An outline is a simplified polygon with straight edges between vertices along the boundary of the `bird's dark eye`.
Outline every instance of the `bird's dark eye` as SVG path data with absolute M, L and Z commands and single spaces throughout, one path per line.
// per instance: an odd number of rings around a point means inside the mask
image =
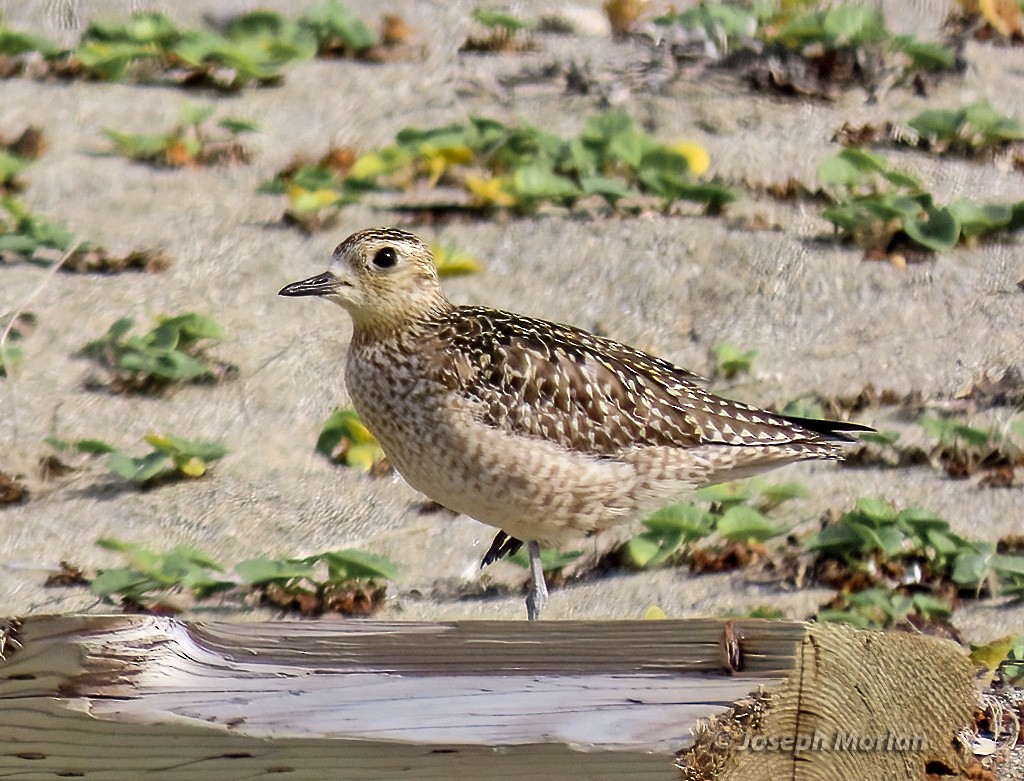
M 383 269 L 394 267 L 397 263 L 398 259 L 395 250 L 391 247 L 384 247 L 377 251 L 372 260 L 374 266 Z

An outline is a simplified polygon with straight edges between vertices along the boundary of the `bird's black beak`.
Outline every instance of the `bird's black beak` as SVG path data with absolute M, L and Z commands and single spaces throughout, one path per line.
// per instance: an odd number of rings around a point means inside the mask
M 330 272 L 325 272 L 316 276 L 289 284 L 284 287 L 279 291 L 278 296 L 322 296 L 337 291 L 338 281 Z

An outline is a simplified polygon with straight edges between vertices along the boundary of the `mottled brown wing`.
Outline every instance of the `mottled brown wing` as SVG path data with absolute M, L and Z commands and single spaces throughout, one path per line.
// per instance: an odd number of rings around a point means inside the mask
M 785 419 L 750 406 L 716 397 L 699 386 L 699 376 L 668 362 L 575 328 L 488 309 L 463 307 L 449 313 L 437 331 L 450 359 L 445 381 L 481 409 L 484 422 L 512 433 L 543 438 L 572 450 L 597 455 L 612 455 L 634 446 L 693 446 L 706 442 L 741 446 L 820 441 L 820 436 Z

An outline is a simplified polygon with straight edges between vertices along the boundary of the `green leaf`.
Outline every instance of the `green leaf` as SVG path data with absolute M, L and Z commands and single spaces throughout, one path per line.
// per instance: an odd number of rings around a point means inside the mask
M 627 542 L 626 551 L 633 566 L 643 569 L 653 568 L 662 564 L 675 554 L 684 541 L 684 534 L 678 530 L 661 529 L 648 531 L 634 536 Z
M 8 369 L 12 369 L 22 362 L 25 355 L 24 350 L 17 346 L 5 343 L 0 345 L 0 377 L 6 377 Z
M 156 134 L 127 134 L 108 128 L 103 128 L 102 132 L 113 142 L 115 149 L 118 153 L 133 159 L 150 159 L 162 155 L 172 140 L 169 136 Z
M 951 616 L 952 612 L 948 605 L 942 601 L 930 595 L 922 593 L 917 593 L 912 596 L 912 603 L 914 611 L 918 613 L 926 619 L 931 619 L 937 617 L 943 618 Z
M 82 439 L 74 442 L 73 445 L 78 452 L 95 455 L 112 453 L 116 452 L 116 448 L 112 445 L 102 440 L 96 439 Z
M 724 483 L 719 483 L 707 486 L 694 492 L 694 497 L 700 500 L 725 505 L 730 505 L 739 503 L 749 500 L 753 495 L 751 488 L 751 483 L 744 481 L 735 481 Z
M 190 341 L 202 339 L 221 339 L 224 334 L 223 328 L 215 319 L 192 312 L 182 314 L 170 318 L 164 317 L 160 318 L 160 327 L 166 327 L 175 328 Z
M 647 528 L 656 532 L 678 532 L 682 535 L 681 542 L 687 542 L 699 539 L 710 534 L 713 526 L 713 518 L 711 514 L 700 508 L 688 503 L 675 503 L 660 509 L 647 518 L 643 523 Z
M 203 124 L 212 116 L 216 109 L 214 106 L 205 106 L 198 104 L 188 103 L 184 103 L 179 110 L 179 122 L 183 125 L 188 125 L 197 126 Z
M 121 553 L 132 567 L 153 578 L 160 567 L 160 556 L 139 544 L 114 538 L 102 537 L 96 540 L 96 544 L 105 549 Z
M 824 13 L 822 26 L 824 35 L 832 47 L 851 45 L 860 45 L 883 40 L 889 35 L 883 20 L 877 9 L 864 5 L 841 5 L 828 9 Z
M 824 159 L 819 165 L 817 173 L 819 181 L 825 185 L 834 185 L 849 186 L 862 183 L 869 174 L 880 174 L 888 171 L 888 164 L 884 157 L 858 148 L 849 147 L 832 157 Z
M 197 457 L 206 462 L 215 461 L 225 456 L 229 451 L 222 443 L 216 442 L 184 439 L 170 434 L 157 435 L 149 434 L 143 439 L 157 450 L 171 456 Z
M 1015 575 L 1024 575 L 1024 556 L 1001 554 L 994 554 L 991 558 L 990 565 L 994 570 Z
M 721 343 L 712 348 L 717 370 L 727 379 L 731 379 L 741 374 L 749 373 L 752 367 L 752 363 L 758 352 L 757 350 L 741 350 L 730 343 Z
M 147 576 L 132 568 L 114 568 L 99 571 L 97 575 L 90 584 L 90 590 L 98 596 L 107 598 L 115 594 L 121 594 L 136 599 L 148 591 L 158 588 L 159 584 Z
M 883 499 L 871 497 L 861 497 L 856 500 L 854 514 L 868 521 L 876 527 L 894 522 L 897 517 L 897 512 L 891 503 Z
M 937 42 L 925 41 L 924 42 L 906 34 L 905 36 L 893 36 L 891 45 L 894 50 L 905 52 L 910 57 L 912 67 L 930 71 L 953 70 L 957 67 L 956 55 L 951 49 Z
M 379 579 L 395 581 L 399 575 L 398 567 L 389 559 L 383 556 L 355 549 L 344 549 L 320 554 L 316 557 L 323 560 L 328 564 L 328 572 L 330 580 L 339 581 L 354 579 L 365 579 L 370 580 Z
M 1024 126 L 1012 118 L 996 110 L 986 100 L 980 100 L 966 107 L 964 111 L 965 120 L 972 128 L 982 135 L 983 139 L 988 143 L 1024 140 Z
M 258 585 L 275 581 L 287 581 L 301 579 L 313 579 L 316 575 L 316 569 L 314 565 L 304 560 L 296 559 L 273 559 L 265 557 L 257 557 L 242 561 L 236 565 L 234 569 L 237 575 L 246 583 L 252 585 Z
M 5 26 L 0 21 L 0 55 L 12 57 L 29 52 L 39 52 L 44 58 L 49 59 L 59 57 L 66 50 L 56 43 L 44 37 L 17 31 Z
M 979 587 L 989 575 L 991 571 L 990 562 L 993 554 L 991 551 L 982 549 L 963 553 L 957 556 L 954 565 L 951 576 L 953 581 L 962 587 Z
M 483 26 L 489 29 L 501 29 L 510 34 L 532 27 L 531 23 L 519 19 L 509 14 L 477 7 L 472 12 L 472 18 Z
M 575 199 L 581 194 L 581 190 L 568 178 L 554 173 L 551 169 L 541 163 L 522 166 L 514 171 L 512 178 L 512 187 L 515 195 L 521 199 L 540 201 L 547 200 L 559 202 Z
M 635 197 L 640 194 L 623 180 L 604 176 L 586 176 L 579 181 L 584 193 L 603 196 L 613 207 L 620 198 Z
M 804 547 L 810 551 L 820 550 L 827 555 L 835 556 L 842 554 L 851 554 L 861 549 L 862 541 L 862 536 L 845 523 L 828 526 L 810 535 L 804 542 Z
M 300 24 L 313 31 L 320 42 L 325 42 L 335 37 L 341 40 L 345 47 L 354 51 L 363 51 L 376 45 L 376 38 L 366 25 L 352 14 L 350 10 L 337 0 L 324 0 L 310 7 L 300 19 Z
M 9 183 L 13 181 L 16 176 L 27 168 L 33 161 L 10 152 L 0 147 L 0 183 Z
M 761 502 L 770 507 L 776 507 L 784 502 L 799 498 L 804 498 L 810 496 L 808 489 L 801 483 L 794 481 L 782 483 L 765 483 L 761 481 L 755 481 L 754 485 L 761 496 Z
M 1012 218 L 1012 204 L 979 204 L 960 198 L 947 206 L 949 211 L 961 225 L 961 235 L 972 237 L 982 236 L 999 230 L 1009 225 Z
M 737 505 L 728 509 L 717 521 L 716 530 L 719 534 L 730 541 L 746 543 L 752 541 L 761 542 L 781 533 L 782 529 L 778 527 L 761 513 L 753 508 L 745 505 Z
M 233 134 L 238 134 L 261 131 L 260 125 L 253 121 L 230 117 L 226 117 L 218 122 L 218 126 L 227 130 Z
M 162 452 L 154 452 L 140 458 L 133 457 L 121 451 L 116 451 L 110 454 L 107 464 L 110 470 L 122 477 L 132 482 L 141 484 L 150 481 L 165 471 L 171 461 L 170 457 Z
M 965 118 L 963 112 L 944 109 L 929 109 L 920 113 L 908 122 L 909 127 L 923 137 L 949 142 L 956 138 Z
M 877 623 L 862 614 L 848 610 L 832 609 L 820 609 L 815 617 L 815 621 L 823 623 L 846 623 L 862 629 L 880 628 Z
M 903 221 L 903 230 L 907 236 L 921 246 L 936 252 L 948 251 L 956 245 L 960 237 L 960 223 L 954 214 L 947 208 L 929 210 L 926 220 L 922 220 L 911 218 Z
M 959 440 L 971 447 L 980 448 L 986 447 L 992 443 L 995 434 L 990 430 L 980 429 L 956 420 L 927 416 L 923 416 L 919 422 L 928 434 L 944 445 L 951 445 Z

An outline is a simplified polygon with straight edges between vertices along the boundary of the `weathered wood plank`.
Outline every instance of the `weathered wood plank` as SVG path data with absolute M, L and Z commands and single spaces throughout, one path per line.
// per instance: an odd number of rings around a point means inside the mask
M 120 779 L 150 777 L 199 781 L 206 778 L 381 779 L 678 779 L 675 752 L 690 745 L 680 759 L 689 778 L 831 778 L 836 768 L 894 778 L 934 756 L 951 763 L 951 737 L 970 714 L 971 669 L 959 648 L 930 638 L 881 635 L 788 622 L 736 621 L 375 623 L 288 622 L 203 625 L 146 616 L 66 616 L 28 618 L 7 634 L 0 666 L 0 777 Z M 890 724 L 925 733 L 933 750 L 897 759 L 745 754 L 734 750 L 742 736 L 766 729 L 786 735 L 844 727 L 880 731 Z M 747 719 L 748 706 L 732 707 L 756 690 L 767 691 L 758 720 Z

